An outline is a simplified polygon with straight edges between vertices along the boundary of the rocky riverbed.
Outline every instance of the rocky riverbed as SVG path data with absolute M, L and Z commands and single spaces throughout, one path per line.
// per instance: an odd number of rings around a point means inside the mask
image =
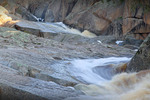
M 60 100 L 65 99 L 69 97 L 75 97 L 84 94 L 78 91 L 73 88 L 76 84 L 83 83 L 89 84 L 85 82 L 79 78 L 77 78 L 70 74 L 67 67 L 68 67 L 72 60 L 77 59 L 95 59 L 113 56 L 116 57 L 124 56 L 131 57 L 135 52 L 134 50 L 122 47 L 115 44 L 105 44 L 111 41 L 115 42 L 111 36 L 101 36 L 94 38 L 86 38 L 78 35 L 72 34 L 65 34 L 66 38 L 65 37 L 63 41 L 59 41 L 57 38 L 53 40 L 51 39 L 47 39 L 39 37 L 23 32 L 17 30 L 12 28 L 0 27 L 0 67 L 1 71 L 0 88 L 1 96 L 2 100 L 9 99 L 20 100 L 30 100 L 28 99 L 37 100 Z M 71 68 L 70 71 L 71 73 Z
M 133 0 L 117 0 L 115 1 L 109 0 L 39 0 L 0 0 L 0 77 L 0 100 L 138 100 L 150 100 L 149 78 L 150 80 L 149 72 L 150 64 L 149 60 L 150 56 L 149 50 L 150 32 L 150 25 L 149 20 L 150 12 L 148 7 L 150 3 L 148 0 L 136 2 Z M 130 73 L 120 73 L 125 71 Z M 141 71 L 137 73 L 134 71 Z M 140 39 L 142 40 L 135 40 Z

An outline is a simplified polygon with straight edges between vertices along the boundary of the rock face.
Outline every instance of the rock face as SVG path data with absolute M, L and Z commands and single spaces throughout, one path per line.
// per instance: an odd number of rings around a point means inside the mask
M 89 7 L 88 8 L 88 9 L 80 11 L 81 12 L 71 13 L 69 16 L 68 15 L 64 21 L 65 23 L 82 29 L 86 29 L 91 31 L 95 33 L 102 34 L 104 30 L 106 30 L 111 23 L 116 19 L 120 17 L 123 13 L 123 5 L 116 6 L 115 7 L 111 1 L 112 4 L 105 3 L 99 2 L 94 5 Z
M 150 4 L 148 0 L 144 1 L 137 2 L 133 0 L 127 0 L 123 1 L 121 0 L 117 0 L 114 2 L 111 0 L 80 0 L 27 0 L 21 0 L 23 1 L 15 0 L 0 0 L 0 4 L 7 8 L 10 12 L 21 16 L 25 19 L 33 21 L 57 22 L 64 22 L 64 23 L 69 25 L 72 27 L 80 29 L 81 31 L 85 30 L 89 30 L 89 31 L 97 34 L 98 35 L 103 35 L 112 34 L 116 36 L 116 37 L 129 34 L 134 34 L 135 38 L 138 39 L 145 39 L 149 33 L 150 32 L 149 15 L 149 4 Z
M 150 59 L 149 61 L 150 57 L 150 34 L 145 40 L 141 46 L 140 47 L 140 48 L 130 62 L 127 68 L 127 71 L 130 71 L 128 72 L 133 71 L 138 71 L 150 69 Z
M 145 39 L 148 34 L 150 33 L 150 28 L 148 27 L 150 27 L 147 21 L 148 21 L 147 18 L 150 15 L 146 12 L 150 12 L 149 11 L 148 9 L 150 8 L 145 8 L 143 7 L 150 4 L 150 2 L 148 0 L 144 1 L 137 2 L 132 0 L 126 0 L 125 5 L 125 10 L 123 15 L 124 19 L 123 17 L 123 23 L 122 27 L 123 31 L 123 34 L 129 34 L 134 33 L 136 39 Z M 140 4 L 140 8 L 139 6 Z
M 61 86 L 53 82 L 40 81 L 40 80 L 27 77 L 20 76 L 19 74 L 20 73 L 16 71 L 6 67 L 7 66 L 1 65 L 0 66 L 0 73 L 1 77 L 0 81 L 0 85 L 1 95 L 0 93 L 1 98 L 0 99 L 3 100 L 32 100 L 61 100 L 68 97 L 75 97 L 79 95 L 79 94 L 72 89 L 68 87 L 69 88 Z

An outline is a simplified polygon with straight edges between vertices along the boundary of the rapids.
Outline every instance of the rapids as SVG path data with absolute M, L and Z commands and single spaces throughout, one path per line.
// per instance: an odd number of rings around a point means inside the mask
M 102 84 L 106 82 L 111 79 L 114 74 L 115 74 L 114 72 L 118 64 L 124 63 L 129 61 L 130 59 L 131 58 L 123 57 L 110 57 L 108 58 L 92 59 L 86 59 L 82 60 L 80 59 L 74 60 L 71 62 L 72 66 L 70 70 L 72 71 L 71 74 L 76 77 L 81 79 L 88 83 L 97 84 Z
M 150 76 L 149 74 L 129 73 L 117 73 L 116 70 L 120 65 L 126 63 L 131 60 L 129 59 L 131 58 L 123 57 L 108 57 L 110 58 L 90 59 L 77 59 L 65 62 L 67 67 L 66 68 L 71 76 L 72 77 L 81 82 L 81 84 L 76 85 L 74 88 L 83 92 L 86 96 L 82 96 L 75 98 L 77 99 L 71 98 L 66 100 L 150 100 L 150 83 L 149 85 Z M 86 30 L 82 32 L 76 29 L 71 28 L 67 26 L 61 22 L 57 22 L 55 23 L 46 23 L 50 28 L 51 26 L 51 32 L 61 33 L 65 33 L 78 34 L 89 38 L 96 37 L 96 35 Z M 117 46 L 118 45 L 124 41 L 116 41 Z M 38 18 L 36 18 L 38 22 L 44 19 Z M 98 42 L 102 44 L 102 43 L 103 42 L 99 41 Z M 44 26 L 43 29 L 45 28 Z
M 71 63 L 72 67 L 72 75 L 81 80 L 81 79 L 88 83 L 84 84 L 79 84 L 75 86 L 75 89 L 79 90 L 86 94 L 88 96 L 85 96 L 77 97 L 76 100 L 150 100 L 150 86 L 149 82 L 150 76 L 149 74 L 137 73 L 121 73 L 115 74 L 117 73 L 111 73 L 117 68 L 113 66 L 121 63 L 125 63 L 129 61 L 130 59 L 131 58 L 123 57 L 111 57 L 109 58 L 92 59 L 78 60 L 73 60 Z M 96 68 L 98 66 L 101 68 L 97 71 L 99 71 L 99 73 L 95 73 L 93 69 L 94 68 Z M 107 66 L 109 65 L 114 65 L 112 66 Z M 110 78 L 103 77 L 106 76 Z M 75 100 L 73 99 L 68 99 L 71 100 Z M 109 71 L 108 69 L 109 67 Z

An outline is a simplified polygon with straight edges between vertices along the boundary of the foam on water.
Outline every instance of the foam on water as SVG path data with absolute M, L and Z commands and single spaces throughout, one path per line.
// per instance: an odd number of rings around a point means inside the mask
M 116 44 L 119 45 L 121 43 L 123 43 L 123 41 L 116 41 Z
M 93 59 L 81 60 L 75 60 L 71 62 L 73 66 L 71 67 L 76 69 L 72 71 L 76 77 L 80 77 L 87 82 L 92 83 L 88 85 L 83 84 L 79 84 L 74 87 L 78 90 L 80 90 L 88 96 L 82 97 L 78 97 L 78 100 L 85 100 L 83 99 L 90 100 L 150 100 L 150 81 L 149 83 L 150 77 L 150 72 L 149 70 L 136 73 L 123 73 L 115 75 L 111 80 L 108 80 L 94 73 L 92 70 L 95 66 L 104 66 L 110 64 L 115 64 L 123 62 L 126 62 L 130 60 L 130 58 L 124 57 L 112 57 L 108 58 Z M 68 99 L 71 100 L 73 99 Z
M 87 82 L 88 83 L 99 84 L 103 84 L 108 81 L 108 80 L 93 72 L 93 68 L 99 66 L 106 66 L 112 64 L 117 64 L 125 62 L 127 62 L 131 59 L 130 58 L 124 57 L 109 57 L 111 58 L 107 58 L 93 59 L 77 60 L 72 61 L 71 64 L 72 64 L 71 69 L 72 70 L 71 74 Z
M 78 90 L 80 90 L 88 96 L 85 96 L 77 97 L 77 100 L 150 100 L 150 81 L 149 83 L 150 77 L 150 72 L 149 70 L 136 73 L 123 73 L 115 75 L 111 80 L 108 80 L 94 73 L 92 70 L 95 66 L 104 66 L 110 64 L 115 64 L 129 61 L 130 59 L 131 58 L 123 57 L 112 57 L 108 58 L 92 59 L 79 60 L 75 60 L 71 62 L 72 66 L 72 72 L 76 77 L 80 77 L 87 82 L 92 83 L 88 85 L 83 84 L 79 84 L 74 87 Z M 70 100 L 75 100 L 73 99 L 67 99 Z
M 85 93 L 86 95 L 90 96 L 88 100 L 150 100 L 150 81 L 149 83 L 150 78 L 150 74 L 146 74 L 144 71 L 144 73 L 138 72 L 140 73 L 134 73 L 128 74 L 130 73 L 124 73 L 116 75 L 113 79 L 107 82 L 103 85 L 99 84 L 100 85 L 93 85 L 95 84 L 88 85 L 80 84 L 76 86 L 76 89 L 78 89 Z M 150 71 L 148 72 L 149 73 Z

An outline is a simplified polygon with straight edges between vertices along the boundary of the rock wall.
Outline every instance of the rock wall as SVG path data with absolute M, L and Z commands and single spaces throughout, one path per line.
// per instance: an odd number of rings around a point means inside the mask
M 150 32 L 150 24 L 148 22 L 148 18 L 150 10 L 149 11 L 150 5 L 150 1 L 148 0 L 141 1 L 139 0 L 126 0 L 125 3 L 123 18 L 123 23 L 122 27 L 123 31 L 123 34 L 129 34 L 134 33 L 134 34 L 137 40 L 138 39 L 145 39 Z
M 5 7 L 12 13 L 16 14 L 14 15 L 19 15 L 28 20 L 37 21 L 44 19 L 45 22 L 57 22 L 61 21 L 70 26 L 76 28 L 80 29 L 81 31 L 86 30 L 88 30 L 98 35 L 102 35 L 113 34 L 117 37 L 121 35 L 134 34 L 135 38 L 138 39 L 145 39 L 150 32 L 150 23 L 149 19 L 150 15 L 150 1 L 148 0 L 140 1 L 142 0 L 89 0 L 37 0 L 7 0 L 0 0 L 0 4 Z

